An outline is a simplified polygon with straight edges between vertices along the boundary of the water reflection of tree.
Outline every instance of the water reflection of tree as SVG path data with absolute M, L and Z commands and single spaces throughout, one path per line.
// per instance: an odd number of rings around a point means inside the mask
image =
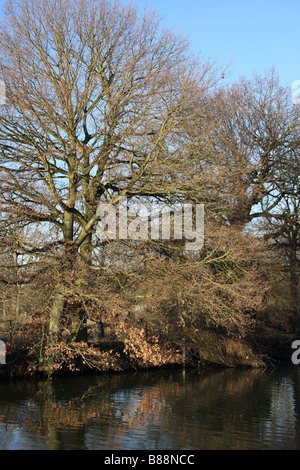
M 35 384 L 17 385 L 13 391 L 15 403 L 22 399 L 23 406 L 7 408 L 9 396 L 5 397 L 4 387 L 1 392 L 0 415 L 11 422 L 22 423 L 22 432 L 29 432 L 38 439 L 43 435 L 49 449 L 66 449 L 71 448 L 82 449 L 139 448 L 147 442 L 149 449 L 161 448 L 192 449 L 212 449 L 231 448 L 246 449 L 253 446 L 253 436 L 257 436 L 257 449 L 272 436 L 264 423 L 269 422 L 274 404 L 274 379 L 272 388 L 268 384 L 268 373 L 257 370 L 239 371 L 224 370 L 218 372 L 202 374 L 188 373 L 184 385 L 181 372 L 109 375 L 98 376 L 86 378 L 73 378 Z M 299 396 L 298 389 L 300 384 L 298 376 L 294 377 L 295 409 L 297 434 L 295 438 L 299 444 L 300 415 Z M 278 384 L 283 379 L 278 374 Z

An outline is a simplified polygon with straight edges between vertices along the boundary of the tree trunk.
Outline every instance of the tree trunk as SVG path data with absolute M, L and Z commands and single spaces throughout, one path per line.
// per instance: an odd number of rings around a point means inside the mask
M 64 272 L 64 276 L 68 276 L 68 270 L 74 270 L 75 265 L 77 270 L 76 278 L 73 282 L 74 288 L 74 293 L 71 300 L 69 291 L 68 294 L 65 286 L 62 282 L 58 284 L 54 292 L 49 324 L 48 330 L 44 345 L 47 350 L 44 349 L 40 359 L 40 369 L 44 371 L 50 377 L 53 372 L 53 366 L 55 362 L 55 356 L 51 352 L 60 341 L 60 333 L 63 318 L 67 315 L 68 328 L 70 335 L 69 341 L 87 341 L 86 315 L 84 306 L 80 300 L 74 302 L 75 297 L 88 286 L 88 276 L 87 267 L 88 263 L 85 257 L 90 258 L 91 248 L 90 237 L 86 238 L 83 253 L 79 254 L 73 243 L 66 242 L 64 255 L 62 259 L 62 263 Z M 68 301 L 72 300 L 69 304 L 71 308 L 68 307 Z
M 54 297 L 51 311 L 49 327 L 49 332 L 48 334 L 52 341 L 58 339 L 59 332 L 60 326 L 60 321 L 63 314 L 65 302 L 65 297 L 62 293 L 58 292 L 54 294 Z
M 45 338 L 43 340 L 43 344 L 40 355 L 39 362 L 39 368 L 41 372 L 45 373 L 50 378 L 53 373 L 53 366 L 55 362 L 55 355 L 53 349 L 59 340 L 60 322 L 63 314 L 65 302 L 65 297 L 58 289 L 54 294 L 54 296 L 50 316 L 49 328 Z
M 67 299 L 64 293 L 64 288 L 63 281 L 60 281 L 53 293 L 53 299 L 48 330 L 44 343 L 40 357 L 40 369 L 48 374 L 48 376 L 51 376 L 53 371 L 53 365 L 55 361 L 54 355 L 48 352 L 58 343 L 61 323 L 61 320 L 63 316 L 66 302 Z M 62 257 L 62 269 L 67 273 L 70 268 L 74 266 L 76 251 L 74 248 L 73 237 L 73 232 L 74 220 L 73 215 L 66 211 L 65 210 L 63 219 L 64 223 L 63 227 L 64 247 L 64 251 Z

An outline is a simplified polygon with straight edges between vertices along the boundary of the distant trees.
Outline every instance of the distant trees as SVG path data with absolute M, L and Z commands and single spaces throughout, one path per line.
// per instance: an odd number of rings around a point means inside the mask
M 292 104 L 289 90 L 280 85 L 278 77 L 273 70 L 262 76 L 257 75 L 251 80 L 242 79 L 227 89 L 221 89 L 215 98 L 216 127 L 211 140 L 213 149 L 214 161 L 221 175 L 219 183 L 220 193 L 220 203 L 223 199 L 222 207 L 226 208 L 225 216 L 230 225 L 239 225 L 244 226 L 256 218 L 266 216 L 279 204 L 285 192 L 283 186 L 290 176 L 291 166 L 299 147 L 299 109 Z
M 251 230 L 261 236 L 266 236 L 287 261 L 290 274 L 290 306 L 297 324 L 299 317 L 299 181 L 300 108 L 292 103 L 290 90 L 281 86 L 274 70 L 271 70 L 264 75 L 257 75 L 251 80 L 242 79 L 226 89 L 222 89 L 215 95 L 212 106 L 215 117 L 215 127 L 210 137 L 211 151 L 210 164 L 215 166 L 215 207 L 219 217 L 230 226 Z
M 292 315 L 295 330 L 299 332 L 300 324 L 300 313 L 299 306 L 300 294 L 299 289 L 300 267 L 300 259 L 299 255 L 300 245 L 300 186 L 299 143 L 297 148 L 291 149 L 288 160 L 278 175 L 275 185 L 275 189 L 280 195 L 280 200 L 276 208 L 266 214 L 266 221 L 264 229 L 266 230 L 266 237 L 269 239 L 281 258 L 282 262 L 289 274 L 289 285 L 290 311 Z

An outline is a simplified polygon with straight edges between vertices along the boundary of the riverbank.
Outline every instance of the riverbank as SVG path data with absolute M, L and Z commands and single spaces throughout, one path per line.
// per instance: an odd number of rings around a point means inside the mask
M 74 342 L 59 341 L 46 355 L 41 341 L 32 336 L 16 336 L 6 343 L 6 349 L 5 364 L 0 366 L 0 378 L 44 378 L 50 375 L 55 376 L 109 372 L 118 372 L 185 367 L 191 369 L 204 370 L 212 368 L 263 368 L 271 364 L 276 364 L 290 360 L 291 354 L 291 345 L 296 336 L 293 334 L 262 326 L 254 336 L 242 338 L 231 337 L 208 330 L 202 332 L 197 349 L 185 339 L 181 348 L 168 348 L 157 340 L 149 339 L 139 343 L 139 347 L 127 341 L 106 340 L 93 344 L 84 341 Z M 47 356 L 53 359 L 53 369 L 50 374 L 46 366 L 47 362 Z M 45 356 L 41 362 L 42 352 Z

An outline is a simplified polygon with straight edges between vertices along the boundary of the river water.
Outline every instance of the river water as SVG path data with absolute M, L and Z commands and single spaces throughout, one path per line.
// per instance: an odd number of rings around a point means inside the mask
M 0 450 L 84 450 L 227 450 L 280 449 L 300 450 L 300 365 L 262 370 L 225 370 L 196 373 L 188 371 L 173 370 L 58 378 L 50 382 L 19 381 L 10 383 L 0 380 Z

